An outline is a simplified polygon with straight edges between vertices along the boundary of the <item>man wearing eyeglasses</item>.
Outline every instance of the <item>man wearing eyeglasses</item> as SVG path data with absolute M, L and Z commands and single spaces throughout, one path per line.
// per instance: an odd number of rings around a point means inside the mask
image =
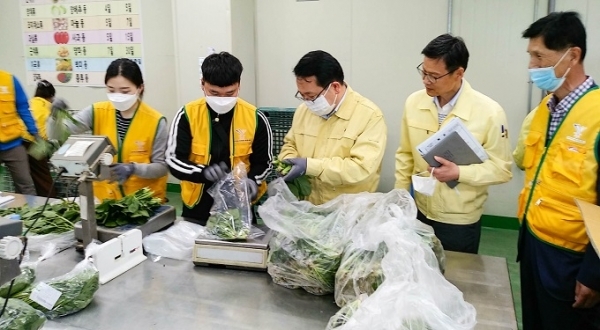
M 340 195 L 364 192 L 374 192 L 379 185 L 381 165 L 387 138 L 387 128 L 381 111 L 375 104 L 351 89 L 344 81 L 344 74 L 340 63 L 330 54 L 321 50 L 310 52 L 303 56 L 294 69 L 298 91 L 295 96 L 303 102 L 296 110 L 291 128 L 285 138 L 279 159 L 294 166 L 283 179 L 289 181 L 306 174 L 310 179 L 312 190 L 308 200 L 317 206 L 331 200 Z
M 402 122 L 400 145 L 396 154 L 396 188 L 410 189 L 414 177 L 422 174 L 431 175 L 436 179 L 434 188 L 426 191 L 416 184 L 414 186 L 419 220 L 433 227 L 445 250 L 456 251 L 477 254 L 479 245 L 481 232 L 481 217 L 489 186 L 509 181 L 512 177 L 511 168 L 512 163 L 505 112 L 498 103 L 481 93 L 474 90 L 464 78 L 464 74 L 467 67 L 469 55 L 466 45 L 461 38 L 444 34 L 431 41 L 423 50 L 424 60 L 417 68 L 425 88 L 410 95 L 406 101 Z M 442 165 L 432 169 L 415 148 L 455 117 L 460 118 L 467 128 L 482 145 L 490 158 L 480 164 L 459 166 L 439 156 L 434 158 Z M 443 183 L 457 180 L 459 184 L 453 189 Z

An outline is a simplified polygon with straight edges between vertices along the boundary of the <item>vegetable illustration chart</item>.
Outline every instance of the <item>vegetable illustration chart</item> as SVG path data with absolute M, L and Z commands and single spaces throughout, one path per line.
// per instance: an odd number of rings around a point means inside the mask
M 125 57 L 136 61 L 143 71 L 141 19 L 140 14 L 140 0 L 116 0 L 110 1 L 88 0 L 20 0 L 28 84 L 34 84 L 40 80 L 45 79 L 58 86 L 104 86 L 104 77 L 106 68 L 115 59 Z

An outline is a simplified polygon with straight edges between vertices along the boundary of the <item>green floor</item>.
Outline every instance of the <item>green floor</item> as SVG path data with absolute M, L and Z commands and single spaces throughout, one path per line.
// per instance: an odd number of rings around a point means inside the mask
M 509 274 L 513 292 L 513 295 L 519 328 L 522 329 L 521 318 L 520 280 L 519 275 L 519 268 L 516 262 L 516 248 L 518 233 L 516 230 L 512 230 L 491 228 L 483 227 L 479 254 L 506 258 L 508 266 Z M 169 192 L 167 196 L 170 204 L 176 207 L 179 215 L 181 211 L 181 201 L 179 193 L 173 193 Z

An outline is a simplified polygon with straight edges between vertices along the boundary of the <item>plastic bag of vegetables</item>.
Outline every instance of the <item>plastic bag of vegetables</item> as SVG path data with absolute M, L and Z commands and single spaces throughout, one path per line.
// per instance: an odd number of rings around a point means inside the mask
M 1 286 L 0 287 L 0 298 L 8 298 L 9 291 L 10 287 L 10 294 L 11 297 L 24 290 L 30 286 L 34 282 L 35 278 L 35 268 L 34 264 L 25 264 L 21 266 L 21 272 L 18 276 L 14 278 L 14 283 L 11 289 L 10 286 L 11 281 L 8 282 Z
M 69 273 L 52 279 L 40 282 L 31 286 L 12 297 L 22 300 L 34 308 L 43 312 L 47 318 L 51 319 L 75 313 L 83 309 L 89 305 L 93 299 L 95 293 L 99 287 L 99 273 L 91 260 L 91 256 L 96 245 L 91 243 L 86 250 L 86 258 L 75 266 Z M 41 290 L 52 291 L 56 300 L 38 299 L 37 295 Z
M 282 179 L 277 179 L 269 185 L 269 197 L 264 204 L 260 206 L 258 212 L 267 226 L 276 232 L 269 243 L 270 249 L 268 260 L 268 271 L 275 283 L 290 288 L 302 288 L 315 295 L 331 294 L 334 290 L 335 274 L 340 264 L 343 250 L 348 240 L 350 231 L 366 207 L 373 202 L 373 197 L 368 194 L 343 195 L 323 205 L 316 206 L 306 201 L 298 201 Z
M 252 218 L 251 202 L 249 196 L 246 179 L 247 177 L 246 166 L 242 163 L 238 163 L 227 176 L 214 184 L 208 191 L 214 200 L 206 226 L 209 233 L 223 240 L 246 240 L 250 234 Z
M 337 329 L 347 323 L 352 317 L 362 302 L 362 301 L 368 297 L 366 295 L 362 295 L 359 299 L 355 299 L 355 300 L 347 304 L 338 311 L 335 315 L 331 317 L 327 325 L 326 330 L 330 330 Z
M 37 330 L 42 328 L 46 321 L 46 318 L 43 313 L 35 309 L 19 299 L 9 299 L 6 306 L 4 313 L 0 319 L 0 329 L 7 330 Z

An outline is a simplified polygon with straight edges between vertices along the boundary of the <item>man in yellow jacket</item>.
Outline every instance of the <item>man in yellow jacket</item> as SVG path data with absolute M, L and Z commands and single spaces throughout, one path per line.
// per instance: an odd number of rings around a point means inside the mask
M 285 162 L 294 166 L 283 180 L 290 181 L 305 174 L 309 176 L 312 188 L 312 192 L 308 199 L 311 203 L 318 205 L 329 201 L 342 194 L 376 191 L 379 183 L 382 158 L 384 153 L 387 136 L 387 128 L 381 111 L 375 104 L 351 89 L 345 82 L 342 67 L 332 55 L 323 51 L 312 51 L 303 56 L 294 69 L 298 91 L 295 97 L 304 102 L 296 110 L 290 130 L 286 136 L 279 157 Z
M 483 206 L 488 196 L 488 186 L 509 181 L 512 176 L 510 147 L 505 112 L 499 104 L 485 95 L 474 90 L 463 77 L 468 63 L 469 53 L 462 39 L 446 34 L 433 39 L 423 50 L 424 62 L 417 67 L 426 89 L 414 93 L 407 98 L 401 128 L 401 142 L 396 154 L 396 188 L 409 189 L 412 181 L 417 182 L 419 174 L 431 175 L 439 182 L 431 181 L 435 186 L 433 191 L 427 191 L 416 185 L 414 186 L 419 220 L 433 227 L 445 250 L 473 253 L 477 253 L 479 247 Z M 442 165 L 432 169 L 415 148 L 455 117 L 460 118 L 466 127 L 482 145 L 490 158 L 480 164 L 459 166 L 441 157 L 435 158 Z M 449 188 L 446 182 L 455 180 L 460 183 L 453 189 Z
M 555 12 L 534 22 L 522 35 L 529 41 L 527 50 L 530 56 L 529 68 L 530 80 L 541 89 L 552 93 L 541 101 L 532 119 L 524 144 L 525 150 L 522 162 L 525 173 L 525 184 L 519 199 L 519 218 L 522 224 L 518 243 L 524 330 L 585 329 L 600 329 L 600 259 L 591 244 L 575 199 L 598 204 L 600 193 L 599 157 L 600 119 L 600 89 L 592 77 L 586 75 L 583 63 L 586 53 L 586 32 L 577 12 Z

